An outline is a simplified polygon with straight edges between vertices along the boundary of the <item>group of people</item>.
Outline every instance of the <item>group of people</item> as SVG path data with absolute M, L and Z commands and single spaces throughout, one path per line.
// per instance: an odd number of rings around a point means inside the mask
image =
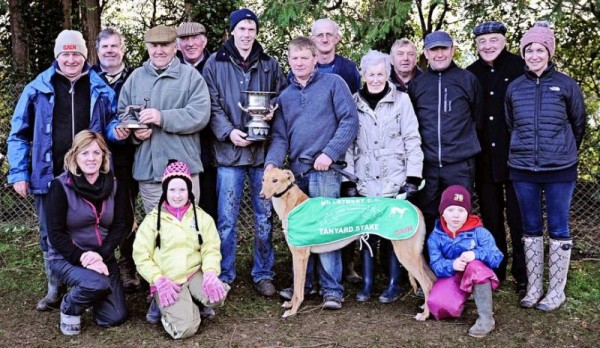
M 249 8 L 230 13 L 230 38 L 212 55 L 207 49 L 206 27 L 196 22 L 182 23 L 177 29 L 160 25 L 148 30 L 143 37 L 150 58 L 135 70 L 125 64 L 123 37 L 113 29 L 102 30 L 96 41 L 99 63 L 90 67 L 84 38 L 78 31 L 65 30 L 56 37 L 54 64 L 26 86 L 14 112 L 8 143 L 9 181 L 20 196 L 34 195 L 48 286 L 47 295 L 38 303 L 37 310 L 61 307 L 60 331 L 68 336 L 80 333 L 80 315 L 91 306 L 97 326 L 117 326 L 127 318 L 124 292 L 140 288 L 139 273 L 150 286 L 151 300 L 146 320 L 161 323 L 176 340 L 194 335 L 203 318 L 214 316 L 213 308 L 222 304 L 236 276 L 237 221 L 247 178 L 254 215 L 254 242 L 251 278 L 257 292 L 264 296 L 275 296 L 271 202 L 259 198 L 264 171 L 287 165 L 297 177 L 297 184 L 309 197 L 404 196 L 423 210 L 429 237 L 426 252 L 433 271 L 439 278 L 432 291 L 429 304 L 435 319 L 458 316 L 469 294 L 473 293 L 480 317 L 468 333 L 479 338 L 494 329 L 492 292 L 506 277 L 508 257 L 504 210 L 512 242 L 512 272 L 523 306 L 553 311 L 562 305 L 572 243 L 569 230 L 569 209 L 577 175 L 577 150 L 583 137 L 586 123 L 582 92 L 573 79 L 554 69 L 555 38 L 551 29 L 542 23 L 531 28 L 521 39 L 519 56 L 506 51 L 506 27 L 500 22 L 484 22 L 473 29 L 479 59 L 465 70 L 454 64 L 455 41 L 444 31 L 427 34 L 422 47 L 429 69 L 419 70 L 417 46 L 407 38 L 395 41 L 389 54 L 369 50 L 358 65 L 335 52 L 341 37 L 339 26 L 328 18 L 314 21 L 310 37 L 300 36 L 288 43 L 289 75 L 284 75 L 276 59 L 267 54 L 257 39 L 261 21 Z M 344 289 L 342 279 L 356 279 L 350 257 L 338 250 L 310 257 L 305 295 L 320 293 L 325 309 L 341 309 Z M 245 126 L 249 116 L 237 104 L 248 105 L 247 91 L 271 92 L 278 107 L 262 118 L 271 125 L 271 140 L 250 141 Z M 389 282 L 378 300 L 384 304 L 400 299 L 405 274 L 388 241 L 368 239 L 374 250 L 378 245 Z M 366 250 L 361 251 L 363 284 L 355 300 L 369 301 L 375 288 L 375 258 Z M 550 281 L 544 299 L 542 194 L 548 214 Z M 126 128 L 120 118 L 132 105 L 140 109 L 136 120 L 146 128 Z M 139 193 L 146 215 L 136 232 L 134 206 Z M 471 195 L 477 193 L 482 218 L 471 215 Z M 281 290 L 280 296 L 291 299 L 292 287 Z M 357 183 L 345 179 L 342 174 L 359 178 Z

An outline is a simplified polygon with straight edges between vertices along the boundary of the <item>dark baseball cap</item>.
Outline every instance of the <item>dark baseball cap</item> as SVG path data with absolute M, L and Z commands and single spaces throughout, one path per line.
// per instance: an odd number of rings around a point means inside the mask
M 431 49 L 435 47 L 453 47 L 453 39 L 449 34 L 444 31 L 434 31 L 426 36 L 424 42 L 424 49 Z

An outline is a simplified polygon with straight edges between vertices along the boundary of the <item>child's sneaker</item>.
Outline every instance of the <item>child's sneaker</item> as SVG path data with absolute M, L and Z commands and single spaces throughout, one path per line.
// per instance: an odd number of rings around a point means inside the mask
M 81 325 L 80 316 L 73 316 L 65 314 L 61 312 L 60 329 L 61 333 L 68 336 L 79 335 L 81 330 Z

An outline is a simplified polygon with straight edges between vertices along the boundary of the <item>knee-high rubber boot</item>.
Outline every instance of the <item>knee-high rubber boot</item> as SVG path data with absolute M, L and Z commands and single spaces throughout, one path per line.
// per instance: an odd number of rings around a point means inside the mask
M 528 282 L 527 287 L 527 292 L 524 298 L 520 302 L 521 307 L 526 308 L 533 308 L 541 298 L 543 294 L 544 253 L 543 248 L 543 237 L 528 237 L 523 238 L 526 268 Z
M 566 297 L 564 291 L 566 283 L 569 266 L 572 247 L 572 240 L 559 240 L 549 239 L 549 286 L 546 296 L 538 303 L 536 308 L 545 311 L 552 311 L 557 309 L 566 302 Z
M 389 277 L 388 284 L 386 289 L 379 297 L 379 301 L 382 303 L 390 303 L 395 301 L 400 298 L 402 292 L 401 287 L 401 279 L 404 269 L 399 262 L 389 241 L 382 241 L 382 247 L 387 249 L 387 261 L 388 265 Z
M 43 252 L 44 266 L 45 273 L 48 281 L 48 288 L 47 293 L 44 298 L 39 301 L 36 307 L 36 310 L 41 311 L 46 311 L 59 308 L 59 307 L 64 289 L 62 285 L 56 276 L 54 276 L 49 266 L 49 261 L 47 257 L 47 252 Z
M 362 264 L 363 276 L 363 287 L 361 291 L 355 297 L 356 301 L 360 302 L 364 302 L 370 300 L 373 288 L 374 278 L 374 271 L 375 255 L 371 256 L 370 250 L 365 246 L 361 251 Z
M 492 290 L 490 281 L 483 284 L 473 285 L 473 296 L 477 307 L 478 315 L 479 316 L 475 324 L 469 329 L 468 334 L 473 337 L 484 337 L 494 329 L 495 325 L 495 321 L 493 315 L 493 311 Z

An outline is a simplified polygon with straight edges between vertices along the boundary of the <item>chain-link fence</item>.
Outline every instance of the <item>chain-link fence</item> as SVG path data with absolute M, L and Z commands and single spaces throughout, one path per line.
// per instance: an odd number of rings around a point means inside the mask
M 576 249 L 583 256 L 593 256 L 600 255 L 600 186 L 598 182 L 598 161 L 595 156 L 583 156 L 582 162 L 580 166 L 580 178 L 577 183 L 571 209 L 571 227 Z M 32 198 L 23 199 L 16 194 L 12 187 L 8 186 L 6 176 L 9 167 L 6 159 L 0 168 L 0 228 L 6 228 L 19 227 L 36 228 L 37 222 Z M 8 83 L 5 78 L 5 83 L 0 86 L 0 154 L 6 154 L 6 139 L 10 130 L 10 122 L 13 110 L 20 95 L 21 88 L 16 83 Z M 247 188 L 238 221 L 240 238 L 250 238 L 253 230 L 253 218 L 252 207 L 248 197 Z M 599 132 L 597 128 L 591 128 L 587 130 L 595 135 L 587 136 L 580 152 L 593 153 L 599 148 L 597 132 Z M 138 217 L 142 218 L 143 210 L 138 203 Z M 475 199 L 475 209 L 477 209 L 477 203 Z

